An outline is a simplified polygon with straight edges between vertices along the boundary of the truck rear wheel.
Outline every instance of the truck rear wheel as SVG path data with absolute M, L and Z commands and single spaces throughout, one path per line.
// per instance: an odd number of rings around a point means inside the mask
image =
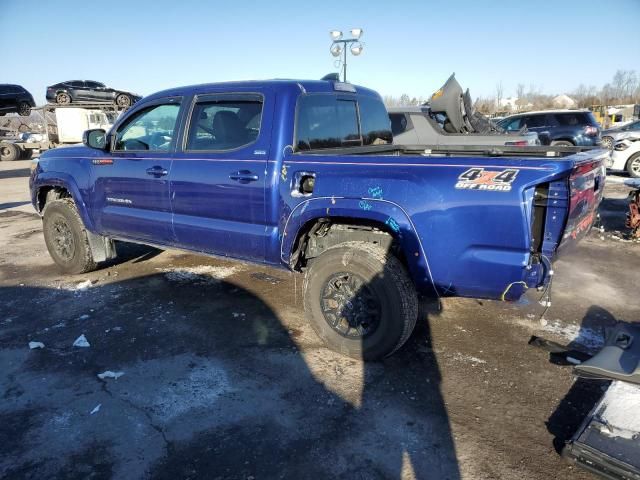
M 14 144 L 10 143 L 4 143 L 0 145 L 0 161 L 13 161 L 19 159 L 21 152 L 20 148 Z
M 311 261 L 305 276 L 304 297 L 305 313 L 316 333 L 330 349 L 351 357 L 367 360 L 376 360 L 392 354 L 406 342 L 414 328 L 418 313 L 418 303 L 417 294 L 404 266 L 397 258 L 377 245 L 364 242 L 346 242 L 330 248 Z
M 85 273 L 96 269 L 96 265 L 90 247 L 86 231 L 73 200 L 69 198 L 63 198 L 46 203 L 43 213 L 43 228 L 46 246 L 54 262 L 66 273 L 74 274 Z

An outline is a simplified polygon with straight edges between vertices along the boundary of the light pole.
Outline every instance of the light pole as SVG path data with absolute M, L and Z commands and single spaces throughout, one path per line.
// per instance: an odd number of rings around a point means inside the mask
M 363 50 L 363 46 L 359 39 L 363 33 L 363 29 L 359 28 L 355 28 L 350 30 L 352 38 L 344 39 L 342 38 L 343 34 L 341 31 L 335 30 L 330 31 L 330 35 L 333 41 L 329 51 L 334 57 L 338 57 L 343 53 L 343 58 L 342 62 L 343 66 L 343 81 L 347 83 L 347 49 L 349 48 L 353 56 L 357 56 L 361 54 Z

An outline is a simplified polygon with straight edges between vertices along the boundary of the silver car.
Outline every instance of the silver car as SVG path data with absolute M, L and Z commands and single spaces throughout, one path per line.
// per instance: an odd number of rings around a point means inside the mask
M 640 136 L 640 120 L 636 120 L 623 126 L 602 131 L 601 136 L 603 146 L 604 146 L 610 149 L 618 142 L 630 136 Z

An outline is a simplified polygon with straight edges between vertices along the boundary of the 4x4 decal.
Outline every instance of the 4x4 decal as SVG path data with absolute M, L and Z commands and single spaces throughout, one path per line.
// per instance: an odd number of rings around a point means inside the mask
M 473 167 L 459 175 L 455 188 L 460 189 L 490 191 L 496 191 L 507 192 L 511 190 L 513 181 L 514 181 L 519 171 L 518 169 L 507 169 L 500 171 L 488 171 L 480 167 Z

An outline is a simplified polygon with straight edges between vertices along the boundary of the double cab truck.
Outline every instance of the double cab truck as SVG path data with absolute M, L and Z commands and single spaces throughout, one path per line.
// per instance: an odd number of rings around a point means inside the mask
M 329 80 L 314 81 L 272 80 L 198 85 L 167 90 L 146 97 L 121 116 L 108 132 L 96 128 L 85 132 L 83 145 L 46 151 L 31 174 L 30 185 L 33 205 L 43 218 L 44 237 L 50 254 L 63 271 L 74 274 L 95 270 L 100 262 L 116 257 L 115 239 L 189 251 L 288 269 L 304 274 L 304 306 L 309 322 L 328 347 L 349 356 L 374 360 L 393 353 L 408 339 L 417 320 L 419 294 L 517 300 L 530 288 L 543 288 L 551 281 L 552 262 L 558 253 L 584 236 L 594 221 L 604 187 L 606 151 L 564 147 L 393 146 L 390 119 L 379 94 L 367 88 Z

